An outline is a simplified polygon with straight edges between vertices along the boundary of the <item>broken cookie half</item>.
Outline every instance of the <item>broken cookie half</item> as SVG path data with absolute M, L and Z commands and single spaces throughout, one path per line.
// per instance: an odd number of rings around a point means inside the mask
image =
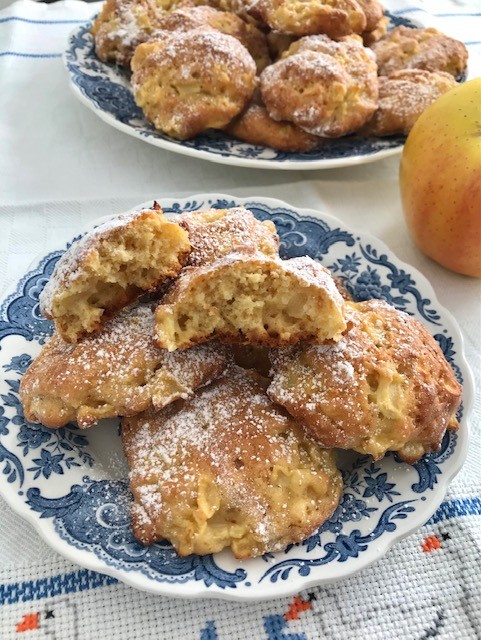
M 321 343 L 327 340 L 338 341 L 346 328 L 343 312 L 344 302 L 328 270 L 307 256 L 285 260 L 268 257 L 259 253 L 235 253 L 204 267 L 185 269 L 156 311 L 156 336 L 158 345 L 171 351 L 182 349 L 215 338 L 227 343 L 260 344 L 273 347 L 291 344 L 304 340 Z

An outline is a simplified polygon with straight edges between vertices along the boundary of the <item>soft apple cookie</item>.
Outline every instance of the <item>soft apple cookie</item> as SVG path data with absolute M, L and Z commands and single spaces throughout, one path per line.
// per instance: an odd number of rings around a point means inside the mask
M 237 558 L 248 558 L 270 551 L 277 551 L 306 538 L 328 519 L 338 505 L 342 490 L 341 473 L 337 470 L 333 452 L 320 449 L 285 411 L 270 401 L 265 392 L 268 381 L 255 373 L 232 366 L 221 378 L 199 391 L 191 400 L 176 403 L 160 412 L 149 411 L 122 421 L 122 443 L 130 469 L 130 482 L 133 495 L 132 520 L 134 535 L 144 546 L 167 538 L 180 556 L 215 553 L 229 546 Z
M 346 38 L 338 43 L 323 35 L 303 38 L 293 43 L 280 60 L 265 69 L 261 75 L 261 89 L 262 97 L 270 116 L 275 120 L 291 122 L 312 135 L 334 138 L 356 131 L 372 116 L 377 107 L 378 92 L 377 67 L 372 53 L 354 38 Z
M 464 44 L 432 28 L 419 29 L 399 26 L 390 31 L 380 40 L 372 45 L 371 49 L 375 52 L 380 75 L 389 75 L 398 70 L 414 68 L 430 71 L 444 71 L 457 78 L 463 73 L 467 65 L 468 53 Z
M 245 252 L 226 256 L 211 265 L 185 269 L 156 310 L 156 332 L 158 345 L 169 350 L 184 349 L 194 344 L 217 338 L 225 342 L 262 344 L 268 346 L 278 346 L 296 343 L 300 340 L 311 340 L 319 344 L 328 339 L 339 340 L 346 326 L 343 314 L 344 302 L 328 270 L 309 257 L 282 260 L 257 253 Z
M 174 0 L 106 0 L 90 31 L 94 39 L 96 55 L 103 61 L 113 61 L 121 65 L 128 65 L 137 46 L 141 43 L 147 41 L 154 31 L 159 28 L 159 22 L 166 11 L 176 4 Z
M 137 105 L 142 108 L 145 116 L 157 129 L 175 138 L 188 139 L 210 128 L 222 128 L 244 109 L 251 98 L 256 85 L 256 65 L 248 51 L 236 38 L 212 29 L 195 29 L 187 32 L 171 32 L 168 37 L 142 44 L 136 49 L 131 65 L 133 71 L 132 85 Z
M 106 325 L 103 331 L 76 344 L 68 344 L 55 332 L 23 376 L 20 387 L 20 394 L 26 419 L 56 429 L 74 420 L 82 429 L 91 426 L 100 419 L 134 414 L 153 406 L 161 408 L 179 398 L 188 398 L 196 388 L 216 378 L 226 367 L 230 359 L 224 347 L 216 343 L 212 343 L 173 353 L 158 349 L 154 343 L 154 317 L 150 305 L 142 305 L 124 311 Z
M 349 328 L 342 340 L 335 344 L 318 346 L 308 345 L 276 351 L 273 357 L 273 379 L 268 391 L 270 398 L 283 406 L 304 425 L 309 435 L 326 448 L 352 449 L 379 459 L 388 451 L 396 451 L 405 462 L 414 463 L 426 453 L 438 449 L 447 428 L 457 428 L 456 414 L 461 398 L 461 388 L 435 339 L 417 320 L 379 300 L 347 304 L 346 316 Z
M 265 106 L 253 103 L 241 114 L 230 123 L 225 129 L 227 133 L 249 144 L 262 145 L 286 152 L 305 153 L 313 150 L 322 144 L 322 140 L 318 137 L 304 131 L 291 122 L 274 120 L 269 114 Z
M 239 250 L 258 251 L 264 255 L 278 257 L 279 240 L 274 223 L 269 220 L 261 221 L 257 220 L 251 212 L 243 206 L 227 209 L 212 209 L 201 211 L 186 212 L 178 216 L 176 220 L 188 233 L 192 248 L 187 264 L 191 266 L 200 266 L 212 263 L 219 258 Z
M 366 15 L 357 0 L 254 0 L 249 6 L 248 10 L 250 14 L 266 23 L 274 31 L 301 36 L 319 34 L 325 34 L 334 38 L 364 31 L 366 27 Z
M 60 257 L 50 279 L 40 295 L 40 308 L 43 315 L 54 321 L 56 329 L 66 342 L 76 342 L 84 336 L 98 331 L 106 321 L 121 309 L 140 297 L 143 293 L 156 290 L 168 278 L 176 276 L 186 262 L 191 249 L 187 231 L 165 216 L 155 203 L 153 208 L 117 217 L 99 226 L 76 242 Z
M 167 14 L 160 22 L 160 30 L 171 32 L 186 32 L 198 28 L 210 28 L 234 37 L 244 45 L 255 61 L 257 66 L 257 72 L 260 73 L 270 62 L 269 52 L 265 35 L 253 25 L 247 23 L 238 16 L 231 12 L 221 11 L 209 6 L 197 6 L 192 7 L 182 7 Z M 158 38 L 162 38 L 161 32 Z M 156 33 L 152 38 L 156 39 Z
M 457 85 L 456 81 L 451 74 L 443 72 L 431 72 L 418 69 L 408 69 L 395 72 L 388 76 L 379 76 L 379 106 L 373 117 L 360 132 L 364 135 L 385 136 L 396 134 L 408 134 L 416 121 L 426 108 L 436 101 L 439 97 Z

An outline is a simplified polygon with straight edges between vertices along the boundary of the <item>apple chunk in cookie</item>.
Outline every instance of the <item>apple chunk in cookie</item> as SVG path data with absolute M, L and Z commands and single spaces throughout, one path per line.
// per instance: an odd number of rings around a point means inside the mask
M 339 340 L 346 327 L 343 311 L 344 302 L 328 270 L 309 257 L 295 258 L 289 260 L 267 257 L 259 253 L 246 252 L 229 255 L 210 265 L 185 269 L 156 311 L 156 333 L 158 345 L 172 351 L 217 338 L 225 342 L 263 344 L 269 346 L 279 346 L 296 343 L 301 340 L 309 340 L 319 343 L 329 340 Z

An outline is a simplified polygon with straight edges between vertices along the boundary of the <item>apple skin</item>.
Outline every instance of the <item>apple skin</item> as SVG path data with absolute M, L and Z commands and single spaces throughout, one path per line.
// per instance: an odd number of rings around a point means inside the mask
M 403 151 L 400 168 L 400 185 L 403 210 L 408 228 L 415 242 L 423 253 L 450 270 L 470 276 L 481 277 L 481 78 L 477 78 L 454 88 L 442 96 L 423 113 L 416 122 L 408 137 Z

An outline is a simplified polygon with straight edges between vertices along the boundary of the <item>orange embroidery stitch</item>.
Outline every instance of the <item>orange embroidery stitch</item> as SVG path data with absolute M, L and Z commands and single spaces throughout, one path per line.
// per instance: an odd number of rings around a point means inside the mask
M 16 625 L 16 629 L 17 633 L 26 631 L 35 630 L 39 628 L 39 613 L 29 614 L 25 615 L 22 621 Z
M 422 550 L 425 552 L 430 552 L 437 549 L 441 548 L 441 543 L 437 536 L 433 535 L 426 538 L 425 539 L 421 545 Z
M 306 601 L 302 600 L 299 596 L 295 596 L 293 602 L 290 604 L 288 612 L 285 615 L 285 621 L 294 620 L 299 620 L 299 613 L 306 610 L 310 610 L 312 605 L 310 601 Z

